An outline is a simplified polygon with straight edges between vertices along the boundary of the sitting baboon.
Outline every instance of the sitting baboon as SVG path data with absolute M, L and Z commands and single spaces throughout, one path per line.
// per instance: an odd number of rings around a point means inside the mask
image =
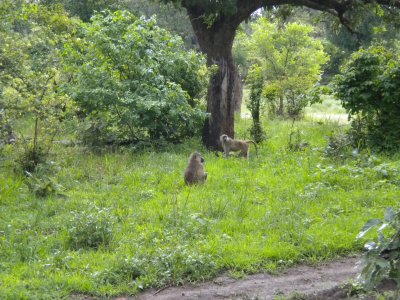
M 187 167 L 184 173 L 184 180 L 185 184 L 190 185 L 205 182 L 207 178 L 207 174 L 204 170 L 204 165 L 203 167 L 204 159 L 198 152 L 193 152 L 190 157 L 189 160 Z
M 257 156 L 258 154 L 257 146 L 255 142 L 251 140 L 235 140 L 231 138 L 228 135 L 224 134 L 220 136 L 220 141 L 224 151 L 225 156 L 228 157 L 231 151 L 233 152 L 238 151 L 240 151 L 239 155 L 243 156 L 247 159 L 249 159 L 249 144 L 251 143 L 255 145 L 256 152 Z

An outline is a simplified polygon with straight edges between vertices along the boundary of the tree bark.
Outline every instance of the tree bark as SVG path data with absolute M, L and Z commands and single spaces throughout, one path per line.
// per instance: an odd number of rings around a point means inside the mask
M 236 76 L 234 84 L 233 92 L 234 112 L 239 114 L 239 116 L 241 112 L 241 108 L 243 97 L 243 85 L 242 80 L 238 72 L 236 72 Z
M 236 71 L 230 55 L 216 57 L 211 58 L 211 63 L 218 66 L 218 71 L 211 77 L 208 91 L 207 106 L 207 110 L 210 114 L 204 125 L 202 138 L 203 142 L 208 148 L 215 149 L 220 149 L 219 140 L 220 135 L 225 134 L 233 138 L 234 136 L 234 111 L 233 90 Z

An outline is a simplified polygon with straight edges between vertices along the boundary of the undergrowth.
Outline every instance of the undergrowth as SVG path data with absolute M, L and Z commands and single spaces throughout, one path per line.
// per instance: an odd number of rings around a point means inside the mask
M 233 157 L 227 159 L 205 150 L 197 139 L 184 144 L 155 149 L 140 150 L 128 148 L 96 152 L 78 147 L 55 146 L 57 155 L 51 158 L 57 171 L 51 175 L 51 182 L 62 187 L 62 193 L 35 194 L 26 182 L 26 178 L 13 172 L 11 166 L 3 165 L 0 175 L 0 299 L 55 299 L 78 293 L 101 297 L 136 294 L 146 288 L 206 280 L 225 270 L 233 274 L 273 271 L 301 262 L 314 263 L 361 250 L 365 241 L 355 239 L 366 220 L 381 217 L 387 206 L 397 207 L 400 181 L 398 156 L 387 157 L 366 152 L 353 154 L 353 149 L 343 149 L 343 156 L 326 150 L 330 136 L 344 132 L 343 124 L 300 122 L 296 124 L 301 140 L 309 145 L 302 151 L 290 151 L 287 145 L 292 123 L 283 121 L 272 121 L 264 124 L 267 140 L 259 146 L 258 157 L 252 148 L 249 161 Z M 188 187 L 183 184 L 183 174 L 189 155 L 194 149 L 203 153 L 208 179 L 204 185 Z M 247 138 L 249 122 L 241 120 L 236 126 L 237 136 Z

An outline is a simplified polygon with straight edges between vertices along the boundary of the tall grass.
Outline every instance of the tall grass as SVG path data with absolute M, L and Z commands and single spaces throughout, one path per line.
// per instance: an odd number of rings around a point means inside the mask
M 263 123 L 268 136 L 256 157 L 253 147 L 249 161 L 233 157 L 227 159 L 205 150 L 197 139 L 161 150 L 136 151 L 129 149 L 96 153 L 77 147 L 58 147 L 54 159 L 56 171 L 51 178 L 63 187 L 61 192 L 42 197 L 34 196 L 25 184 L 25 179 L 14 174 L 11 167 L 1 169 L 0 178 L 0 299 L 54 299 L 77 293 L 83 293 L 101 297 L 135 294 L 146 288 L 208 279 L 225 270 L 250 273 L 262 271 L 272 271 L 297 263 L 322 261 L 362 250 L 362 242 L 354 240 L 366 220 L 382 216 L 385 206 L 398 206 L 400 178 L 398 173 L 399 161 L 394 157 L 379 156 L 366 153 L 353 157 L 330 158 L 323 155 L 328 135 L 345 130 L 342 124 L 330 122 L 299 122 L 294 125 L 303 139 L 310 145 L 299 153 L 287 150 L 289 134 L 293 129 L 290 122 L 272 121 Z M 194 150 L 200 151 L 205 157 L 208 180 L 204 185 L 188 187 L 183 184 L 183 174 L 189 155 Z M 244 137 L 251 122 L 239 119 L 236 128 L 239 137 Z

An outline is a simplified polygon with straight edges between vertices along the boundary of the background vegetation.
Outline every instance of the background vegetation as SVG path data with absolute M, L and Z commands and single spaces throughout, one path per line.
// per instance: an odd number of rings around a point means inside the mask
M 0 299 L 51 299 L 83 294 L 101 297 L 136 294 L 147 288 L 208 279 L 225 270 L 234 278 L 261 271 L 274 272 L 297 263 L 315 263 L 362 250 L 365 239 L 374 239 L 377 234 L 369 229 L 384 222 L 393 228 L 380 237 L 364 260 L 369 269 L 364 274 L 366 286 L 374 286 L 383 277 L 396 278 L 397 256 L 385 256 L 386 252 L 398 253 L 396 236 L 390 234 L 397 231 L 399 184 L 399 43 L 396 22 L 386 23 L 387 13 L 378 9 L 361 11 L 356 28 L 369 36 L 353 36 L 317 22 L 327 18 L 324 14 L 285 6 L 259 12 L 242 26 L 234 47 L 234 57 L 246 86 L 242 114 L 235 115 L 236 137 L 259 141 L 259 153 L 256 157 L 252 147 L 249 161 L 234 157 L 227 159 L 200 144 L 199 132 L 204 121 L 208 78 L 216 74 L 215 67 L 206 68 L 204 55 L 198 53 L 195 39 L 182 39 L 179 35 L 187 35 L 187 19 L 172 20 L 162 16 L 168 8 L 175 17 L 182 13 L 168 6 L 140 1 L 42 1 L 35 3 L 4 0 L 0 5 Z M 182 176 L 189 156 L 195 149 L 203 153 L 208 179 L 204 185 L 189 187 L 184 185 Z M 154 17 L 137 14 L 159 13 L 160 22 Z M 320 112 L 330 117 L 320 119 Z

